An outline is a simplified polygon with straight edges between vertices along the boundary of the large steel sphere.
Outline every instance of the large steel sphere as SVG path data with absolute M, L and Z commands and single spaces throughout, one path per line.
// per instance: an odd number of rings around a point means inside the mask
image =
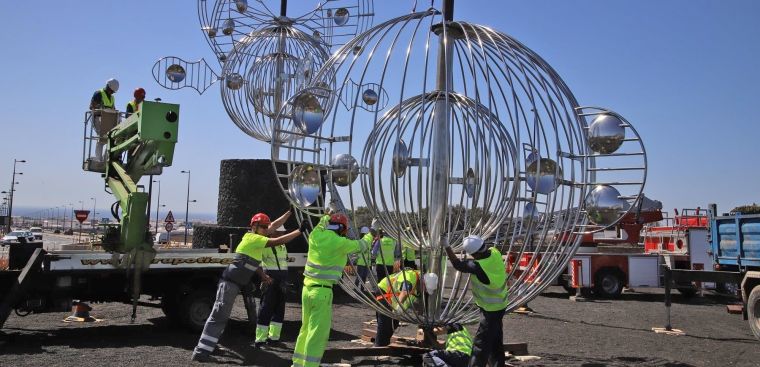
M 625 138 L 625 131 L 624 124 L 617 116 L 605 114 L 601 114 L 595 118 L 589 127 L 588 134 L 589 145 L 592 151 L 604 154 L 611 154 L 618 150 L 622 144 Z

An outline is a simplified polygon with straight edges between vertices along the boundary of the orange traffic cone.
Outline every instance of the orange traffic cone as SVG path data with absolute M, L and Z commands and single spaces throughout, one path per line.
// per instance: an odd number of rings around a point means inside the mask
M 65 322 L 96 322 L 102 321 L 93 317 L 88 313 L 93 309 L 85 303 L 81 302 L 74 302 L 72 309 L 72 315 L 68 317 L 63 320 Z

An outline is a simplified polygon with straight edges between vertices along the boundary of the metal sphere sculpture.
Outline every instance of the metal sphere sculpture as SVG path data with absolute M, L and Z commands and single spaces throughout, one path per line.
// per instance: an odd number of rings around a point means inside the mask
M 219 80 L 223 105 L 232 121 L 249 136 L 262 141 L 284 141 L 298 136 L 289 134 L 275 133 L 272 128 L 274 118 L 278 115 L 286 100 L 294 95 L 298 89 L 308 84 L 314 72 L 324 64 L 331 49 L 342 44 L 371 24 L 374 13 L 373 0 L 329 0 L 320 2 L 316 7 L 305 7 L 302 2 L 296 3 L 290 11 L 298 16 L 289 15 L 288 0 L 198 0 L 198 14 L 204 36 L 222 67 L 219 74 L 202 59 L 195 62 L 188 62 L 176 57 L 163 57 L 152 67 L 155 81 L 168 89 L 193 88 L 202 93 Z M 286 111 L 282 118 L 300 117 L 299 111 Z
M 273 164 L 286 166 L 290 182 L 282 187 L 298 210 L 300 221 L 323 214 L 327 208 L 348 212 L 354 228 L 370 224 L 358 220 L 359 207 L 367 206 L 384 232 L 405 247 L 414 249 L 424 275 L 419 307 L 393 308 L 383 299 L 376 298 L 371 292 L 384 275 L 370 274 L 366 286 L 346 272 L 340 284 L 349 294 L 379 312 L 400 320 L 427 326 L 476 321 L 478 312 L 468 291 L 469 277 L 448 267 L 441 247 L 447 243 L 459 252 L 464 237 L 474 235 L 497 247 L 507 259 L 510 311 L 532 299 L 556 279 L 578 247 L 581 235 L 613 225 L 637 206 L 646 177 L 646 154 L 637 133 L 625 119 L 610 110 L 580 107 L 567 85 L 539 55 L 509 36 L 485 26 L 452 20 L 448 1 L 445 17 L 435 8 L 386 21 L 357 36 L 333 54 L 308 85 L 290 98 L 275 126 L 289 126 L 288 111 L 299 110 L 309 113 L 311 124 L 295 124 L 299 139 L 272 145 Z M 370 264 L 369 254 L 358 254 Z

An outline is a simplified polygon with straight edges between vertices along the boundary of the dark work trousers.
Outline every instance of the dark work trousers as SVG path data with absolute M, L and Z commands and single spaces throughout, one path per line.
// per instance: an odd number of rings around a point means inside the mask
M 395 330 L 399 325 L 399 321 L 391 318 L 380 313 L 376 312 L 377 321 L 377 325 L 374 346 L 386 346 L 390 344 L 393 334 Z
M 357 265 L 356 267 L 357 277 L 355 281 L 355 284 L 363 289 L 364 287 L 364 283 L 365 283 L 369 273 L 369 269 L 367 266 L 361 265 Z
M 375 270 L 377 278 L 377 282 L 379 283 L 383 278 L 388 277 L 388 276 L 393 274 L 393 265 L 388 265 L 376 264 L 375 266 Z
M 285 278 L 277 276 L 272 276 L 273 282 L 269 285 L 266 286 L 261 295 L 261 301 L 257 323 L 259 325 L 269 325 L 270 322 L 283 323 L 286 302 L 285 295 Z
M 479 325 L 473 340 L 472 354 L 469 363 L 469 367 L 485 367 L 489 362 L 491 367 L 500 367 L 504 366 L 505 362 L 503 339 L 502 320 L 505 313 L 504 309 L 496 311 L 486 311 L 481 308 L 481 317 Z
M 470 357 L 470 356 L 460 351 L 454 351 L 434 350 L 423 355 L 422 358 L 424 367 L 467 367 Z
M 241 290 L 237 284 L 223 279 L 219 282 L 215 302 L 206 323 L 198 343 L 194 350 L 194 354 L 211 354 L 215 349 L 228 321 L 234 302 Z M 256 318 L 256 313 L 255 300 L 252 294 L 252 287 L 246 286 L 243 290 L 244 303 L 250 323 L 255 322 Z

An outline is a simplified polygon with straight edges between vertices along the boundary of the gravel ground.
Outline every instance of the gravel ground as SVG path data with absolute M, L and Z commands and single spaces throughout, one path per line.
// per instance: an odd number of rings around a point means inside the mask
M 531 315 L 510 315 L 505 318 L 504 327 L 507 340 L 511 342 L 527 342 L 530 353 L 542 359 L 527 362 L 511 361 L 518 366 L 722 366 L 758 366 L 760 362 L 760 342 L 756 341 L 741 316 L 727 314 L 724 307 L 732 299 L 711 295 L 687 300 L 674 296 L 673 326 L 685 330 L 687 336 L 668 336 L 651 332 L 651 327 L 662 326 L 665 318 L 662 291 L 658 289 L 624 294 L 622 300 L 596 300 L 589 302 L 571 302 L 561 288 L 553 287 L 529 304 L 536 312 Z M 104 319 L 98 323 L 70 324 L 60 321 L 69 314 L 57 313 L 34 315 L 24 318 L 13 315 L 6 324 L 4 341 L 0 345 L 0 366 L 100 366 L 104 365 L 141 366 L 187 365 L 198 335 L 169 326 L 160 309 L 141 307 L 135 324 L 130 324 L 131 307 L 121 304 L 95 304 L 92 316 Z M 219 344 L 224 347 L 216 357 L 217 363 L 232 365 L 289 366 L 292 347 L 300 324 L 300 310 L 297 303 L 288 303 L 284 333 L 284 345 L 256 351 L 251 345 L 253 332 L 245 321 L 243 305 L 239 298 L 230 324 Z M 330 348 L 362 347 L 351 340 L 359 338 L 362 322 L 374 318 L 374 314 L 343 296 L 336 296 Z M 415 359 L 408 358 L 356 357 L 341 362 L 361 366 L 415 365 Z M 398 334 L 408 336 L 413 335 L 414 327 L 402 327 Z

